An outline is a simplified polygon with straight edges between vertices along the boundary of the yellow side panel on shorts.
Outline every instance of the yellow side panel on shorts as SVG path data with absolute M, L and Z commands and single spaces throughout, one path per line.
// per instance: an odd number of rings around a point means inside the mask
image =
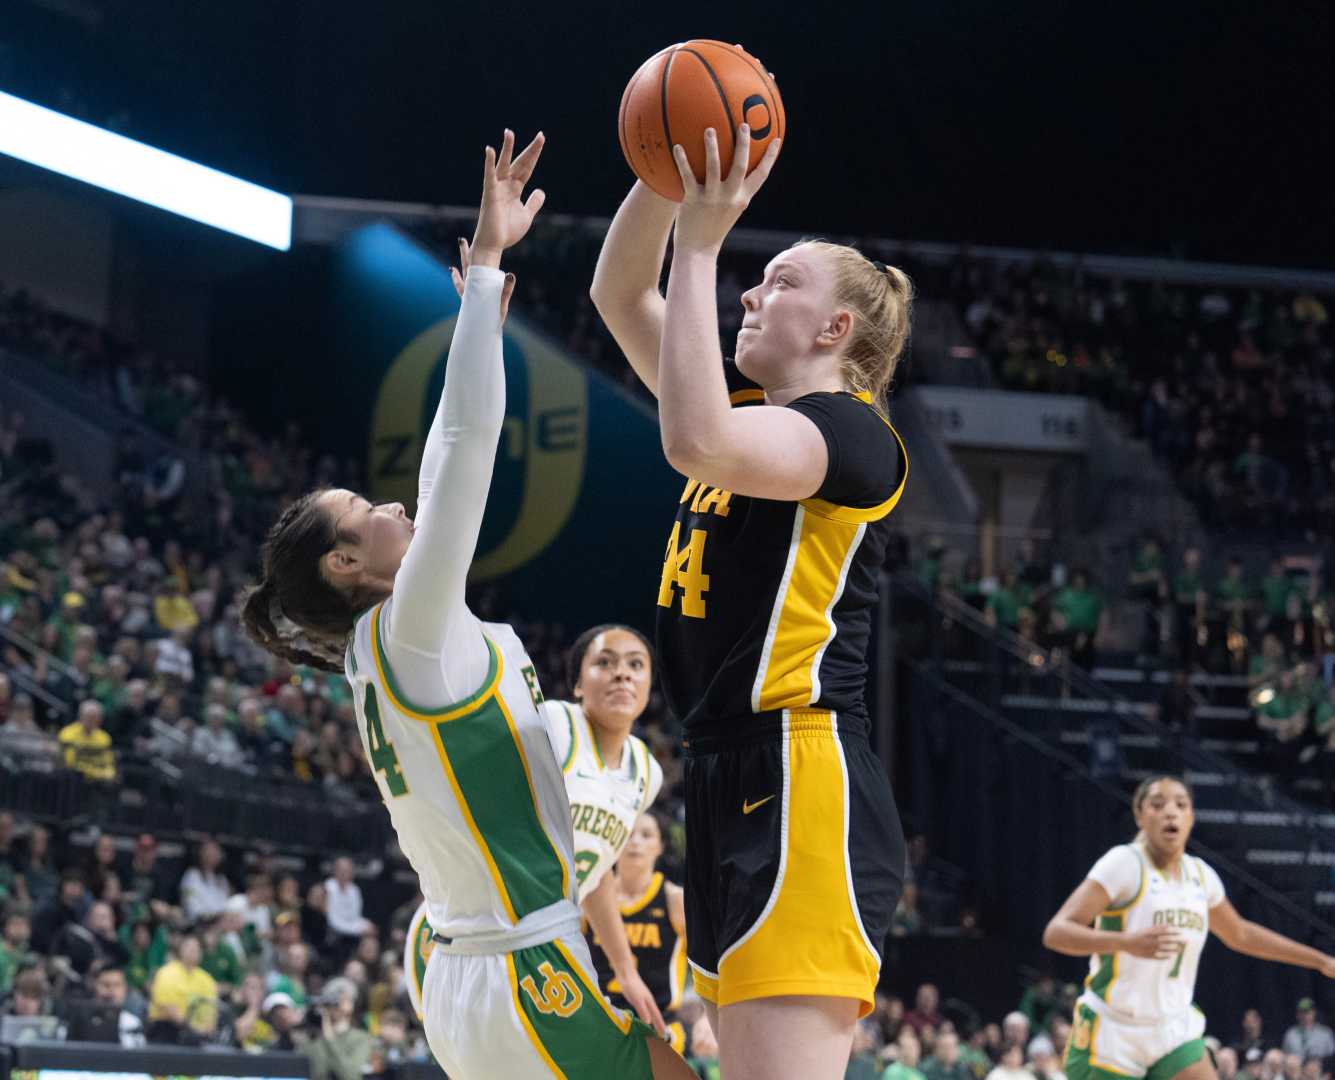
M 557 1065 L 544 1045 L 528 1016 L 520 999 L 521 992 L 513 953 L 507 953 L 505 958 L 507 974 L 511 989 L 511 994 L 516 1014 L 539 1055 L 552 1071 L 552 1076 L 565 1080 L 565 1075 Z
M 860 1016 L 870 1013 L 881 961 L 869 946 L 853 902 L 846 839 L 847 814 L 845 769 L 830 712 L 793 710 L 786 735 L 788 756 L 785 797 L 789 831 L 776 893 L 755 926 L 728 951 L 720 962 L 718 1004 L 722 1007 L 744 1000 L 781 995 L 853 997 L 863 1003 Z

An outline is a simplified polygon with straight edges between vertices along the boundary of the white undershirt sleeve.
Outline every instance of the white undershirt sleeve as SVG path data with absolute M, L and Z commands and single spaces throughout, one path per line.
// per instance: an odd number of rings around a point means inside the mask
M 505 390 L 500 311 L 504 275 L 497 269 L 473 266 L 468 271 L 464 294 L 448 356 L 442 397 L 423 453 L 415 531 L 396 577 L 392 597 L 381 618 L 389 664 L 407 697 L 428 708 L 449 704 L 475 692 L 485 679 L 491 657 L 478 619 L 468 610 L 464 599 L 467 574 L 475 553 L 505 413 Z
M 538 709 L 544 721 L 557 764 L 564 767 L 572 747 L 573 729 L 569 714 L 561 701 L 547 700 Z

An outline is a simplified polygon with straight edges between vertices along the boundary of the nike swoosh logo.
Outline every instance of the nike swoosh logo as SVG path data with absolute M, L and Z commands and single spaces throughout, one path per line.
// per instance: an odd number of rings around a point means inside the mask
M 742 809 L 743 815 L 748 815 L 773 799 L 775 795 L 770 795 L 755 802 L 745 801 Z

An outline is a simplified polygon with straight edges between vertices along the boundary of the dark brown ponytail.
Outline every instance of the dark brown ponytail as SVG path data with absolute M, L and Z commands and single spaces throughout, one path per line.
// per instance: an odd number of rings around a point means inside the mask
M 245 593 L 241 616 L 248 635 L 265 650 L 290 662 L 330 672 L 343 672 L 343 653 L 358 615 L 385 597 L 380 592 L 363 588 L 340 590 L 326 580 L 321 569 L 321 558 L 342 540 L 356 542 L 356 535 L 336 531 L 334 518 L 319 500 L 325 489 L 309 493 L 287 507 L 268 533 L 261 551 L 262 581 Z

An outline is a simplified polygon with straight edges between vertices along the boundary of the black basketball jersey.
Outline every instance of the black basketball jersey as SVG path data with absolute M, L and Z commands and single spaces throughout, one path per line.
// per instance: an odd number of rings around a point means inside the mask
M 637 962 L 637 970 L 663 1014 L 678 1007 L 684 989 L 687 970 L 686 936 L 678 936 L 669 916 L 663 873 L 655 872 L 645 893 L 638 900 L 622 906 L 621 910 L 629 944 Z M 630 1009 L 623 997 L 604 951 L 590 928 L 591 950 L 600 984 L 614 1005 Z
M 796 707 L 838 710 L 845 729 L 866 730 L 866 652 L 880 571 L 890 530 L 887 518 L 902 497 L 908 474 L 907 452 L 897 433 L 864 395 L 819 391 L 787 405 L 813 420 L 826 440 L 829 462 L 825 482 L 812 498 L 792 502 L 746 497 L 687 480 L 671 531 L 657 599 L 659 665 L 668 704 L 683 721 L 687 737 L 744 735 L 748 719 Z M 734 408 L 763 404 L 764 392 L 727 361 L 727 383 Z

